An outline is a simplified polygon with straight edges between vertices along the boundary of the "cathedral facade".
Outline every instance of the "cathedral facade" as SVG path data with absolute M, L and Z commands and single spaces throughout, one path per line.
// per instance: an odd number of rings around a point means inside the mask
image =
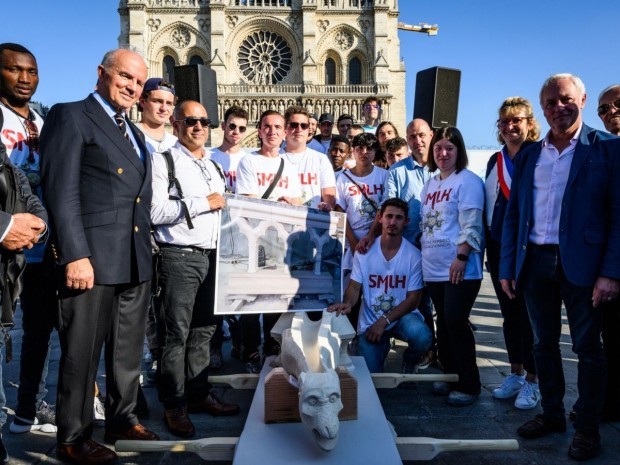
M 361 104 L 368 95 L 376 95 L 382 104 L 382 120 L 392 121 L 399 127 L 405 126 L 405 67 L 400 58 L 400 44 L 397 33 L 398 13 L 398 0 L 121 0 L 119 4 L 121 27 L 119 46 L 132 48 L 143 54 L 149 66 L 149 76 L 160 76 L 171 80 L 174 66 L 190 64 L 204 64 L 216 71 L 219 117 L 233 104 L 244 107 L 250 116 L 250 125 L 256 122 L 262 111 L 271 109 L 283 112 L 288 106 L 297 104 L 318 115 L 325 112 L 333 114 L 336 119 L 340 114 L 352 114 L 356 121 L 361 121 Z M 213 145 L 217 144 L 221 134 L 214 130 Z M 248 134 L 246 145 L 255 145 L 252 134 Z

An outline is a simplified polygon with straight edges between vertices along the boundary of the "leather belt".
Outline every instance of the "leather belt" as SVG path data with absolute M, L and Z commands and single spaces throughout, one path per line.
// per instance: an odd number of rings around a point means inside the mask
M 532 242 L 528 243 L 528 248 L 532 250 L 537 250 L 553 252 L 558 252 L 559 248 L 559 244 L 539 244 L 531 243 Z
M 194 246 L 182 246 L 173 244 L 163 243 L 158 243 L 159 248 L 168 248 L 182 251 L 190 253 L 199 253 L 203 255 L 207 254 L 213 249 L 207 249 Z

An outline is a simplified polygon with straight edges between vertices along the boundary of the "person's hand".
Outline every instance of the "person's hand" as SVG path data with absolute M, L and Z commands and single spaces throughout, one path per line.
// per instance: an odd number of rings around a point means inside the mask
M 209 203 L 210 210 L 218 210 L 222 209 L 225 205 L 225 203 L 226 203 L 224 198 L 221 194 L 217 193 L 213 193 L 207 196 L 208 205 Z
M 12 216 L 13 222 L 9 231 L 1 243 L 4 248 L 8 250 L 20 250 L 24 248 L 30 249 L 38 240 L 39 235 L 45 230 L 45 222 L 39 218 L 29 213 L 20 213 Z
M 503 292 L 511 299 L 517 298 L 516 297 L 516 291 L 515 293 L 516 285 L 516 280 L 501 279 L 500 281 L 502 288 Z
M 614 299 L 618 297 L 620 289 L 620 285 L 619 281 L 614 279 L 603 277 L 599 277 L 596 282 L 593 291 L 592 301 L 594 307 L 598 307 L 600 304 L 605 303 Z
M 317 206 L 318 209 L 325 212 L 329 212 L 332 211 L 332 206 L 325 202 L 320 202 Z
M 334 313 L 334 311 L 337 315 L 337 316 L 350 314 L 351 310 L 351 306 L 349 304 L 345 303 L 340 303 L 336 304 L 333 304 L 327 308 L 327 312 Z
M 464 276 L 466 265 L 467 263 L 459 259 L 455 258 L 452 263 L 450 267 L 449 274 L 449 279 L 452 284 L 458 284 L 464 280 Z
M 368 341 L 372 343 L 378 343 L 381 339 L 385 330 L 388 325 L 387 321 L 382 317 L 381 317 L 367 329 L 365 333 L 365 336 Z
M 294 205 L 293 199 L 289 198 L 291 197 L 282 196 L 277 199 L 278 202 L 286 203 L 290 205 Z
M 82 258 L 67 264 L 65 269 L 66 283 L 67 288 L 78 290 L 88 290 L 93 288 L 94 284 L 94 271 L 89 258 Z
M 367 253 L 368 249 L 373 245 L 374 239 L 371 239 L 368 235 L 363 237 L 358 241 L 358 242 L 356 246 L 351 245 L 351 250 L 355 252 L 357 252 L 363 255 Z

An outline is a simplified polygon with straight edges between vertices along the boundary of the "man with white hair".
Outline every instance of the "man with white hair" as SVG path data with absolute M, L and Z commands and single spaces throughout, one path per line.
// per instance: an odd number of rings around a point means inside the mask
M 620 290 L 620 183 L 618 179 L 620 139 L 610 140 L 610 134 L 592 129 L 582 122 L 582 111 L 586 102 L 585 87 L 579 78 L 570 74 L 558 74 L 546 79 L 540 93 L 540 102 L 550 129 L 544 139 L 526 148 L 515 161 L 509 202 L 507 207 L 501 244 L 500 280 L 504 291 L 511 298 L 515 298 L 515 287 L 519 287 L 524 296 L 535 337 L 534 353 L 542 399 L 543 413 L 519 427 L 517 433 L 524 438 L 539 438 L 551 433 L 566 431 L 563 400 L 565 387 L 560 348 L 561 308 L 564 302 L 573 345 L 578 361 L 578 399 L 574 406 L 576 414 L 574 425 L 576 431 L 568 451 L 569 456 L 576 460 L 586 460 L 597 456 L 600 442 L 599 425 L 602 415 L 606 378 L 605 358 L 600 337 L 603 323 L 602 304 L 617 298 Z

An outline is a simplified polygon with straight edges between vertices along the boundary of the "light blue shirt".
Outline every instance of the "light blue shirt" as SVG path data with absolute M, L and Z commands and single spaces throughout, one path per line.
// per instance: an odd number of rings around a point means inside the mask
M 408 203 L 409 209 L 409 222 L 404 231 L 404 237 L 411 242 L 414 243 L 420 231 L 420 222 L 421 194 L 423 186 L 431 176 L 427 168 L 417 163 L 412 155 L 391 166 L 388 172 L 385 186 L 386 188 L 386 194 L 385 199 L 394 198 L 398 198 Z

